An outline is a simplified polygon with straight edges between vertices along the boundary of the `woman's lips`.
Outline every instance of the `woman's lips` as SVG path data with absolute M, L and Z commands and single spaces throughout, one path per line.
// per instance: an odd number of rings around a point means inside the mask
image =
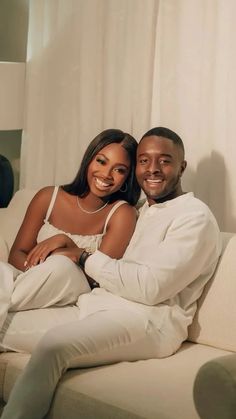
M 104 180 L 98 179 L 100 178 L 95 177 L 95 179 L 94 177 L 95 183 L 97 187 L 102 189 L 106 189 L 112 186 L 111 182 L 108 182 Z

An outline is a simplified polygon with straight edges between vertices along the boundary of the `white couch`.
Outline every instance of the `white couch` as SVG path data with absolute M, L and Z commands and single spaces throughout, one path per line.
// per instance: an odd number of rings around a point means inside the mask
M 163 359 L 153 359 L 135 362 L 124 362 L 114 365 L 92 368 L 71 370 L 67 372 L 58 387 L 52 407 L 47 417 L 51 419 L 133 419 L 137 418 L 162 419 L 195 419 L 199 418 L 193 403 L 193 383 L 198 370 L 205 362 L 236 351 L 236 306 L 235 302 L 236 290 L 236 240 L 236 235 L 228 233 L 222 233 L 224 244 L 224 251 L 218 265 L 215 275 L 206 287 L 200 300 L 198 309 L 192 325 L 189 330 L 189 340 L 184 343 L 179 351 L 171 357 Z M 8 208 L 0 210 L 0 260 L 6 260 L 8 252 L 30 199 L 33 195 L 33 191 L 17 191 Z M 2 403 L 6 402 L 12 387 L 17 377 L 29 359 L 29 355 L 24 353 L 6 352 L 0 354 L 0 399 Z M 34 316 L 38 314 L 34 311 L 27 321 L 24 317 L 25 313 L 10 315 L 6 328 L 6 334 L 0 337 L 2 341 L 9 342 L 13 339 L 29 339 L 29 350 L 33 340 L 38 338 Z M 70 307 L 68 312 L 66 308 L 45 309 L 41 319 L 39 334 L 52 325 L 55 318 L 60 317 L 64 323 L 72 316 L 76 316 L 75 308 Z

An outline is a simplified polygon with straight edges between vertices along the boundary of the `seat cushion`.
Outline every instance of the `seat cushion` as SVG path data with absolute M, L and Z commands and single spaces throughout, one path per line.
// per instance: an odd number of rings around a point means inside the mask
M 124 362 L 112 365 L 93 368 L 75 369 L 68 371 L 64 376 L 58 388 L 51 411 L 48 419 L 64 419 L 68 417 L 72 419 L 78 419 L 78 411 L 82 419 L 97 419 L 112 418 L 133 419 L 137 418 L 154 419 L 199 419 L 193 403 L 192 391 L 194 379 L 200 366 L 209 360 L 226 354 L 228 352 L 197 344 L 186 343 L 175 355 L 162 359 L 156 359 L 134 362 Z M 23 354 L 5 353 L 0 356 L 0 362 L 7 362 L 3 387 L 5 401 L 7 400 L 12 387 L 17 377 L 29 359 L 29 355 Z

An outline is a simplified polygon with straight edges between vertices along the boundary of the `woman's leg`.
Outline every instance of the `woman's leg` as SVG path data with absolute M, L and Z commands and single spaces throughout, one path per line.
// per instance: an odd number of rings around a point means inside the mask
M 50 408 L 56 387 L 63 373 L 69 368 L 94 366 L 124 361 L 131 361 L 156 357 L 156 352 L 157 339 L 153 340 L 142 317 L 135 313 L 119 310 L 98 312 L 80 321 L 57 327 L 49 331 L 42 339 L 35 350 L 28 364 L 16 383 L 12 391 L 8 402 L 0 419 L 42 419 Z
M 77 300 L 80 294 L 91 291 L 86 278 L 81 269 L 67 257 L 62 255 L 54 255 L 47 258 L 45 262 L 34 267 L 18 275 L 14 283 L 14 288 L 12 293 L 9 311 L 17 311 L 54 306 L 62 306 L 75 303 Z

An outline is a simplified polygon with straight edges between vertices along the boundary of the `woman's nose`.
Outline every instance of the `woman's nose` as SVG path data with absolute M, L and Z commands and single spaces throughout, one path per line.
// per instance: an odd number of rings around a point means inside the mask
M 102 172 L 104 177 L 108 178 L 112 178 L 112 168 L 108 166 L 104 166 Z

